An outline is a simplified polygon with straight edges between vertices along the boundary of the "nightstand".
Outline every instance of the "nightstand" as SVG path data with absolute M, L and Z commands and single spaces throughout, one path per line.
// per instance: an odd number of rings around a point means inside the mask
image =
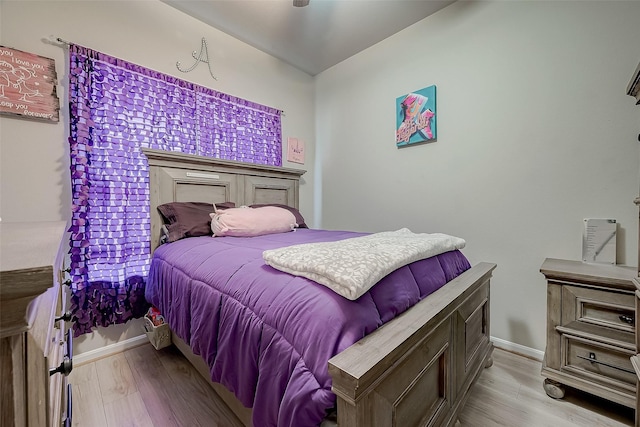
M 544 388 L 548 395 L 554 398 L 563 398 L 565 385 L 570 386 L 632 408 L 637 406 L 636 384 L 638 379 L 630 358 L 637 354 L 636 339 L 636 299 L 633 279 L 638 275 L 635 268 L 601 264 L 595 264 L 547 258 L 540 269 L 547 279 L 547 343 L 541 374 L 546 377 Z

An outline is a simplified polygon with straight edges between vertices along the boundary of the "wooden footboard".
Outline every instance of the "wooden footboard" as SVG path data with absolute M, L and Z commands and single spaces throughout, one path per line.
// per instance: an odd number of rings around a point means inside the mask
M 400 316 L 329 360 L 329 371 L 333 380 L 333 390 L 338 397 L 338 425 L 351 427 L 414 426 L 437 426 L 454 424 L 471 387 L 483 367 L 490 364 L 493 347 L 490 341 L 490 292 L 489 281 L 496 264 L 480 263 L 457 278 Z

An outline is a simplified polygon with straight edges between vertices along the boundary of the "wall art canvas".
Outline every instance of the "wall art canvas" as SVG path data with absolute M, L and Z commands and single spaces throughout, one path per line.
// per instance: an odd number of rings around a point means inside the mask
M 54 60 L 26 52 L 6 47 L 0 45 L 0 114 L 15 117 L 54 122 L 59 122 L 59 101 L 56 90 L 57 80 Z
M 396 143 L 397 147 L 401 147 L 413 144 L 436 141 L 437 133 L 436 90 L 436 86 L 433 85 L 396 98 Z

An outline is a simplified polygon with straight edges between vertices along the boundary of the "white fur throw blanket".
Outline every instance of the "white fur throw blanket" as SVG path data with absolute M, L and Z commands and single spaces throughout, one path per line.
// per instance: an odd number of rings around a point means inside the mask
M 379 281 L 394 270 L 413 262 L 464 247 L 466 243 L 463 239 L 439 233 L 431 234 L 417 234 L 405 228 L 396 231 L 375 233 L 366 236 L 351 238 L 339 241 L 303 244 L 263 251 L 263 258 L 267 264 L 279 270 L 316 281 L 348 299 L 355 300 L 366 292 Z

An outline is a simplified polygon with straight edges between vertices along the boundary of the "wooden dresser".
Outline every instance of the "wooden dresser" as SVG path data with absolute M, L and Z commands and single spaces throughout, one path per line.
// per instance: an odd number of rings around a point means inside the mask
M 547 280 L 547 345 L 542 367 L 542 375 L 546 377 L 544 388 L 548 395 L 555 398 L 563 398 L 565 384 L 632 408 L 636 407 L 636 377 L 630 358 L 637 353 L 635 333 L 636 329 L 636 308 L 634 279 L 638 273 L 635 268 L 546 258 L 541 269 Z
M 631 359 L 637 378 L 637 386 L 636 417 L 635 426 L 640 427 L 640 354 L 637 354 L 631 358 Z M 639 63 L 629 83 L 627 90 L 627 94 L 636 98 L 636 104 L 640 106 L 640 63 Z M 634 279 L 634 284 L 636 288 L 635 294 L 636 296 L 636 313 L 640 313 L 640 215 L 639 218 L 638 256 L 638 274 Z M 640 331 L 636 330 L 636 347 L 639 353 L 640 353 Z M 637 204 L 640 209 L 640 196 L 635 199 L 636 206 Z M 640 143 L 640 133 L 638 136 L 638 140 Z
M 1 395 L 0 427 L 37 427 L 71 425 L 71 405 L 70 386 L 66 384 L 66 375 L 71 369 L 71 334 L 66 330 L 65 319 L 59 319 L 65 311 L 65 302 L 60 288 L 63 277 L 63 263 L 68 247 L 65 222 L 8 223 L 0 221 L 0 361 Z
M 640 427 L 640 332 L 639 328 L 636 328 L 636 333 L 635 337 L 637 354 L 631 357 L 631 361 L 637 377 L 636 380 L 636 388 L 637 392 L 636 397 L 636 410 L 635 417 L 636 415 L 635 426 Z M 634 284 L 636 288 L 635 292 L 636 314 L 640 313 L 640 266 L 639 269 L 639 275 L 633 279 Z M 639 253 L 640 251 L 640 236 L 639 238 Z

